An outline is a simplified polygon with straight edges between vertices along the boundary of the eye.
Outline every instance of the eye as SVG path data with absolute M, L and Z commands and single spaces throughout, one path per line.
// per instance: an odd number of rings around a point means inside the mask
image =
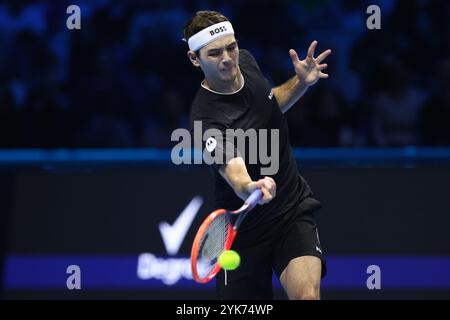
M 219 56 L 220 53 L 215 51 L 214 52 L 210 52 L 209 55 L 210 56 L 215 57 Z

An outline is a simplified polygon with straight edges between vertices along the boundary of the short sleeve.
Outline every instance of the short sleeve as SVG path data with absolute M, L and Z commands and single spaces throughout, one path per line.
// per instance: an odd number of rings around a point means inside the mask
M 234 135 L 227 135 L 227 129 L 224 125 L 208 119 L 194 121 L 193 126 L 193 130 L 194 146 L 197 152 L 201 152 L 204 163 L 213 167 L 218 170 L 219 170 L 222 165 L 228 163 L 233 158 L 240 156 L 240 154 L 234 143 Z

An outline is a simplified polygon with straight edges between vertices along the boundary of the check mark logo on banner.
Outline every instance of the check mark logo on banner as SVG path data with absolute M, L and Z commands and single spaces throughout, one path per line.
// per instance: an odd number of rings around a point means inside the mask
M 176 219 L 172 225 L 164 221 L 159 224 L 159 230 L 161 234 L 163 242 L 165 246 L 166 250 L 169 255 L 175 255 L 177 254 L 188 231 L 203 202 L 202 196 L 195 196 Z

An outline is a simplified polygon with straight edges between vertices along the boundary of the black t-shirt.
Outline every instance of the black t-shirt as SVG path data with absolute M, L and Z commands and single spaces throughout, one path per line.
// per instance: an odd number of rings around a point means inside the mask
M 248 228 L 257 223 L 265 223 L 280 216 L 312 194 L 308 185 L 298 172 L 297 165 L 289 141 L 287 123 L 271 90 L 271 86 L 260 70 L 253 56 L 246 50 L 240 50 L 239 64 L 241 72 L 244 78 L 244 87 L 236 93 L 228 94 L 221 94 L 210 91 L 202 86 L 197 93 L 192 105 L 191 114 L 191 131 L 194 127 L 194 121 L 201 121 L 202 135 L 208 129 L 218 129 L 225 139 L 220 140 L 215 136 L 211 136 L 215 139 L 212 154 L 222 153 L 230 159 L 238 153 L 243 154 L 241 148 L 232 148 L 232 155 L 226 146 L 234 143 L 231 139 L 226 139 L 226 129 L 241 129 L 245 131 L 249 129 L 254 129 L 258 135 L 258 145 L 261 139 L 260 129 L 267 129 L 267 154 L 271 159 L 271 129 L 279 129 L 279 168 L 277 173 L 270 175 L 276 183 L 277 189 L 275 199 L 264 205 L 257 205 L 242 224 L 241 229 Z M 241 206 L 243 202 L 220 174 L 217 169 L 226 161 L 212 164 L 215 180 L 215 189 L 216 207 L 234 210 Z M 261 164 L 259 155 L 256 162 L 249 157 L 249 146 L 247 141 L 245 148 L 245 161 L 248 173 L 254 182 L 266 176 L 261 174 L 261 168 L 270 167 L 270 164 Z M 205 136 L 201 150 L 212 149 L 206 147 L 209 136 Z

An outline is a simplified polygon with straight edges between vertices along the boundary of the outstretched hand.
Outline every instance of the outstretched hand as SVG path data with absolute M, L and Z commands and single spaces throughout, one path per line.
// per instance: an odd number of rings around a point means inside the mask
M 314 58 L 314 52 L 317 45 L 317 41 L 313 41 L 310 46 L 308 50 L 307 56 L 304 60 L 300 60 L 295 50 L 291 49 L 289 51 L 295 70 L 296 74 L 301 82 L 305 83 L 305 85 L 310 86 L 316 83 L 320 79 L 328 78 L 328 74 L 321 72 L 329 65 L 325 64 L 320 64 L 332 51 L 329 49 L 323 52 L 316 58 Z

